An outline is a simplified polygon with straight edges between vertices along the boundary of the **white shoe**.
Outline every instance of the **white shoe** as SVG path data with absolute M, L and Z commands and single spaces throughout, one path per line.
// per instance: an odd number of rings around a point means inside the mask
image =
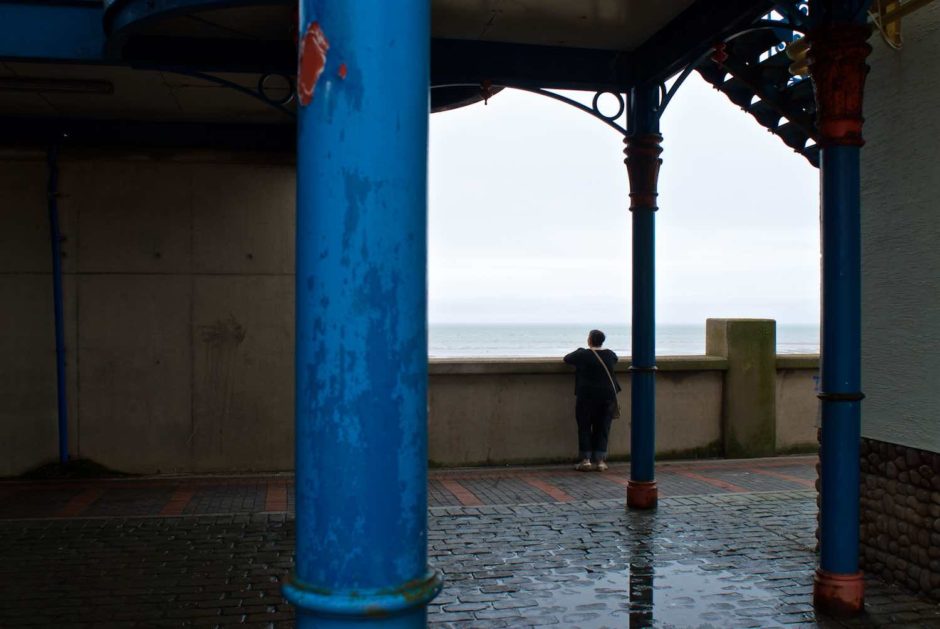
M 596 464 L 596 468 L 598 472 L 603 472 L 607 470 L 608 466 L 605 461 L 600 461 Z
M 584 459 L 574 467 L 578 471 L 591 471 L 593 468 L 591 461 L 588 459 Z

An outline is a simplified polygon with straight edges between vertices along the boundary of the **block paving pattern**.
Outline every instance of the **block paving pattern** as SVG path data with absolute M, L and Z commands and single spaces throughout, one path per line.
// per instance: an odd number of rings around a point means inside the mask
M 568 466 L 431 471 L 429 482 L 429 561 L 445 575 L 445 590 L 429 607 L 429 625 L 444 627 L 940 627 L 940 604 L 870 578 L 866 614 L 850 621 L 818 617 L 811 605 L 815 522 L 814 457 L 663 464 L 657 470 L 664 496 L 656 512 L 626 512 L 623 499 L 627 465 L 617 464 L 607 473 L 577 473 Z M 292 477 L 285 475 L 245 477 L 158 478 L 36 483 L 0 481 L 0 627 L 294 627 L 294 611 L 280 595 L 280 583 L 293 566 L 294 531 Z

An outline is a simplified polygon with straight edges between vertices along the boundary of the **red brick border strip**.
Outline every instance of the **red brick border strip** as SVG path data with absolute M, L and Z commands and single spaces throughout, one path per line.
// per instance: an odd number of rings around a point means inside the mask
M 521 480 L 533 487 L 545 493 L 551 497 L 557 502 L 573 502 L 575 498 L 568 494 L 559 488 L 539 478 L 532 476 L 522 476 Z
M 711 485 L 729 492 L 740 493 L 754 493 L 749 490 L 729 482 L 695 473 L 690 471 L 677 469 L 673 468 L 672 472 L 679 475 Z
M 88 488 L 83 491 L 69 500 L 69 502 L 57 513 L 57 517 L 74 517 L 79 515 L 96 501 L 103 495 L 104 491 L 99 488 Z
M 287 483 L 282 481 L 276 481 L 267 483 L 264 511 L 269 512 L 285 512 L 288 510 L 287 499 Z
M 757 467 L 752 468 L 748 468 L 747 471 L 772 477 L 788 481 L 809 488 L 815 488 L 815 482 L 811 480 L 798 477 L 770 470 Z
M 172 495 L 170 499 L 160 512 L 161 516 L 176 516 L 181 515 L 195 494 L 195 491 L 191 489 L 179 488 Z
M 605 480 L 615 483 L 623 487 L 629 487 L 629 479 L 625 477 L 618 474 L 600 473 L 599 472 L 599 476 Z
M 474 493 L 455 480 L 447 479 L 438 479 L 442 486 L 448 491 L 464 506 L 479 506 L 484 504 Z

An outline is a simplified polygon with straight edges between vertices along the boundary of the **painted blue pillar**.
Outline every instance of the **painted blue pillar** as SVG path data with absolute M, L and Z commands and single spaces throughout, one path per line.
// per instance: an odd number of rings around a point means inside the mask
M 52 144 L 47 150 L 47 204 L 50 232 L 52 271 L 57 385 L 57 419 L 59 464 L 64 465 L 69 462 L 68 438 L 68 415 L 66 369 L 64 308 L 61 246 L 62 242 L 58 206 L 58 185 L 59 173 L 58 154 L 59 150 L 57 144 Z
M 659 133 L 659 87 L 635 87 L 630 94 L 629 134 L 625 140 L 626 163 L 629 177 L 632 219 L 632 345 L 631 378 L 631 469 L 627 492 L 627 507 L 642 509 L 654 508 L 659 500 L 654 475 L 655 445 L 655 219 L 658 177 L 662 137 Z
M 817 125 L 821 149 L 820 176 L 822 263 L 821 416 L 820 562 L 814 581 L 814 602 L 818 607 L 838 615 L 859 613 L 864 607 L 864 581 L 859 568 L 860 430 L 861 374 L 860 343 L 860 149 L 862 145 L 862 100 L 867 67 L 864 60 L 871 50 L 866 42 L 871 30 L 863 23 L 847 21 L 824 24 L 810 35 L 809 63 L 817 101 Z M 846 3 L 829 3 L 830 18 L 864 18 L 864 7 L 839 14 Z
M 299 628 L 425 627 L 427 604 L 441 588 L 440 577 L 427 567 L 427 475 L 426 194 L 429 63 L 429 0 L 358 0 L 354 2 L 301 0 L 299 15 L 296 301 L 296 567 L 283 593 L 297 607 Z
M 822 439 L 821 448 L 822 477 L 821 546 L 820 564 L 822 569 L 836 573 L 850 574 L 858 572 L 859 509 L 860 373 L 860 297 L 859 148 L 855 146 L 832 146 L 822 149 L 820 190 L 822 202 L 822 307 L 821 372 Z

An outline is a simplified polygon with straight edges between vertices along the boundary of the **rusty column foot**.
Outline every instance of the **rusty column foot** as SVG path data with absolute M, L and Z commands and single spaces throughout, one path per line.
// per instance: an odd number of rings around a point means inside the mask
M 657 507 L 658 501 L 658 489 L 655 481 L 637 481 L 629 480 L 627 490 L 627 507 L 633 509 L 652 509 Z
M 821 569 L 817 569 L 814 580 L 813 603 L 818 610 L 837 616 L 851 616 L 861 613 L 864 607 L 864 583 L 862 571 L 852 574 L 836 574 Z

